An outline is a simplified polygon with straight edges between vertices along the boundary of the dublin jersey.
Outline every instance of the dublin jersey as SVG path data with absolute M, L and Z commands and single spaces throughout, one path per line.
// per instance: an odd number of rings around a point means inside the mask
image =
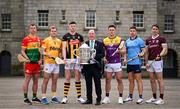
M 22 48 L 25 48 L 25 52 L 28 57 L 30 60 L 30 62 L 35 63 L 37 63 L 38 62 L 40 58 L 40 54 L 39 49 L 41 46 L 41 41 L 39 37 L 35 36 L 34 36 L 28 35 L 30 36 L 26 36 L 22 41 Z
M 79 35 L 81 34 L 76 33 L 75 35 L 70 35 L 72 34 L 68 33 L 64 35 L 62 40 L 65 41 L 66 41 L 66 58 L 69 59 L 75 59 L 76 57 L 73 52 L 74 52 L 74 50 L 79 48 L 80 44 L 84 41 L 83 36 Z
M 127 50 L 127 55 L 128 59 L 131 59 L 135 57 L 141 52 L 141 48 L 144 48 L 145 46 L 144 42 L 140 37 L 136 37 L 135 39 L 128 38 L 126 41 L 125 45 Z M 137 58 L 133 60 L 128 62 L 127 64 L 130 65 L 137 65 L 137 64 L 141 65 L 141 59 L 139 58 Z
M 103 43 L 105 47 L 106 57 L 106 58 L 109 63 L 120 63 L 120 53 L 115 53 L 112 57 L 112 55 L 116 50 L 116 48 L 117 50 L 122 40 L 119 36 L 115 36 L 117 37 L 110 39 L 112 38 L 106 37 L 103 41 Z
M 50 36 L 51 37 L 47 37 L 47 38 L 43 40 L 42 45 L 42 46 L 45 50 L 46 53 L 51 55 L 51 56 L 55 58 L 58 57 L 61 51 L 61 47 L 62 43 L 60 39 L 56 38 L 54 39 Z M 46 63 L 51 64 L 55 64 L 55 60 L 47 56 L 45 56 L 44 61 Z

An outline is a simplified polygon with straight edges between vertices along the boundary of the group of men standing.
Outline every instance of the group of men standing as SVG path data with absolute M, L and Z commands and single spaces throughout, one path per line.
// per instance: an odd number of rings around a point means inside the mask
M 23 85 L 24 99 L 24 103 L 28 104 L 32 104 L 32 102 L 36 102 L 44 104 L 49 104 L 49 100 L 46 96 L 46 92 L 49 79 L 51 78 L 52 82 L 51 89 L 51 94 L 52 96 L 50 102 L 53 103 L 59 103 L 66 104 L 68 101 L 68 95 L 70 87 L 71 72 L 74 72 L 75 78 L 75 84 L 77 95 L 77 102 L 84 104 L 93 104 L 92 87 L 92 79 L 94 79 L 95 91 L 97 96 L 95 105 L 106 104 L 111 102 L 109 97 L 111 88 L 111 81 L 114 74 L 117 81 L 117 87 L 119 95 L 118 100 L 119 105 L 125 102 L 133 101 L 134 80 L 136 80 L 139 94 L 139 98 L 136 102 L 137 104 L 141 104 L 144 102 L 143 97 L 143 86 L 141 70 L 141 57 L 145 58 L 146 67 L 149 74 L 153 97 L 151 99 L 144 101 L 147 103 L 164 104 L 163 96 L 164 96 L 163 68 L 162 57 L 167 54 L 167 45 L 166 41 L 163 37 L 159 35 L 159 29 L 158 25 L 152 25 L 151 32 L 152 30 L 152 34 L 144 43 L 143 39 L 137 36 L 137 32 L 136 27 L 133 26 L 129 28 L 130 37 L 125 41 L 120 36 L 116 35 L 116 26 L 112 25 L 108 25 L 108 36 L 102 40 L 103 42 L 96 40 L 96 35 L 94 30 L 89 30 L 88 35 L 89 40 L 85 42 L 90 48 L 96 50 L 96 54 L 92 56 L 90 60 L 88 65 L 81 66 L 76 55 L 74 55 L 74 50 L 79 48 L 84 41 L 83 36 L 76 32 L 77 25 L 76 22 L 70 22 L 68 26 L 69 26 L 69 32 L 62 37 L 62 40 L 57 37 L 57 27 L 51 25 L 49 33 L 51 35 L 42 41 L 36 34 L 37 30 L 37 26 L 32 23 L 29 27 L 29 34 L 23 39 L 22 43 L 22 47 L 21 54 L 29 61 L 24 65 L 25 79 Z M 59 77 L 59 65 L 55 61 L 55 57 L 60 57 L 65 63 L 65 73 L 64 92 L 64 96 L 60 102 L 56 94 L 57 86 L 57 81 Z M 127 69 L 129 84 L 129 96 L 125 99 L 123 99 L 123 88 L 124 88 L 122 79 L 123 75 L 121 58 L 124 58 L 123 64 L 127 65 Z M 44 65 L 43 72 L 43 81 L 41 89 L 42 93 L 42 98 L 38 99 L 37 95 L 38 85 L 38 79 L 40 75 L 40 66 L 43 62 Z M 86 95 L 87 99 L 85 101 L 81 96 L 81 83 L 80 78 L 81 74 L 80 72 L 84 73 L 86 84 Z M 101 78 L 102 74 L 102 60 L 105 64 L 104 68 L 105 74 L 105 98 L 102 100 Z M 32 89 L 33 91 L 33 97 L 31 102 L 28 97 L 28 88 L 29 84 L 31 77 L 33 81 Z M 156 96 L 157 86 L 155 77 L 156 75 L 160 91 L 160 97 L 158 100 Z M 44 60 L 42 63 L 42 59 Z

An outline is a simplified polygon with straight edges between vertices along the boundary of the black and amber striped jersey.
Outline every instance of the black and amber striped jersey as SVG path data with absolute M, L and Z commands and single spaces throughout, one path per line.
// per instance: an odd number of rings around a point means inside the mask
M 74 52 L 75 49 L 78 49 L 82 42 L 84 41 L 83 36 L 77 33 L 74 34 L 76 35 L 70 35 L 72 34 L 68 33 L 64 35 L 62 39 L 62 41 L 66 41 L 66 58 L 68 59 L 72 59 L 76 58 L 76 57 L 73 52 Z

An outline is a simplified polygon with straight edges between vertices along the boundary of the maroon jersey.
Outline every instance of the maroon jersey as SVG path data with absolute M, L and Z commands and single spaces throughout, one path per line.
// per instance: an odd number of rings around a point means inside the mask
M 162 44 L 165 43 L 166 43 L 166 39 L 163 37 L 159 36 L 154 39 L 153 39 L 151 35 L 150 38 L 149 36 L 147 40 L 146 38 L 146 45 L 148 48 L 149 55 L 148 56 L 148 60 L 152 60 L 156 58 L 158 54 L 159 56 L 161 52 L 163 48 L 162 49 Z

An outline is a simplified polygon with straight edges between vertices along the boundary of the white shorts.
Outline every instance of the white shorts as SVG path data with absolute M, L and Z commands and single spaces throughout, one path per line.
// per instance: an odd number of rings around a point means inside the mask
M 74 70 L 79 70 L 80 72 L 81 68 L 79 62 L 79 60 L 77 59 L 66 59 L 65 69 Z
M 44 64 L 44 68 L 43 71 L 50 74 L 50 73 L 57 74 L 59 73 L 59 65 L 57 64 Z
M 150 68 L 146 70 L 149 72 L 155 72 L 156 73 L 163 72 L 163 61 L 161 60 L 159 61 L 148 61 L 148 64 L 150 64 Z
M 105 64 L 104 70 L 107 72 L 118 72 L 122 71 L 122 67 L 121 63 L 115 63 L 111 64 Z

